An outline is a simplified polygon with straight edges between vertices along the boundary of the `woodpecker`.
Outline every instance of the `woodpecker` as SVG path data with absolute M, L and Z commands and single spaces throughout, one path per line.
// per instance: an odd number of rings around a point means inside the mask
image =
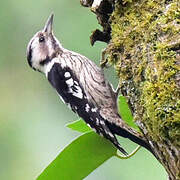
M 116 137 L 118 135 L 127 138 L 151 151 L 151 150 L 147 142 L 144 141 L 134 130 L 127 126 L 118 113 L 117 100 L 117 95 L 114 91 L 112 87 L 109 83 L 104 76 L 103 69 L 99 68 L 96 64 L 84 56 L 75 52 L 65 49 L 60 43 L 54 35 L 52 27 L 53 23 L 53 13 L 48 19 L 42 31 L 37 32 L 30 41 L 27 47 L 27 58 L 29 66 L 35 70 L 36 70 L 45 74 L 49 82 L 56 91 L 65 104 L 66 104 L 76 113 L 96 132 L 100 135 L 109 140 L 117 148 L 124 154 L 127 155 L 127 153 L 121 146 Z

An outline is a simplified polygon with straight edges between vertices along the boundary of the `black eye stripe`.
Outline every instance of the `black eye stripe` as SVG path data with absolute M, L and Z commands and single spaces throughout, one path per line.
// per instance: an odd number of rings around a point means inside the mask
M 46 39 L 42 36 L 39 37 L 39 42 L 44 42 L 45 40 Z

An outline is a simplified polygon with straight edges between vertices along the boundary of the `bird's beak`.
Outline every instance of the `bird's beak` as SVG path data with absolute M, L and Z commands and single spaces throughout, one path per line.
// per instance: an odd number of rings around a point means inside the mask
M 44 27 L 43 31 L 47 33 L 47 34 L 51 34 L 52 33 L 52 29 L 53 19 L 54 14 L 51 14 L 48 19 Z

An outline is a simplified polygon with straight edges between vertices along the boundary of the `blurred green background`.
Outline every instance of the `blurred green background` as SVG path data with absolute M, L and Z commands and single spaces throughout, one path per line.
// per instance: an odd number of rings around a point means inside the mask
M 76 51 L 99 63 L 101 49 L 107 45 L 99 42 L 92 48 L 89 42 L 89 38 L 91 31 L 99 27 L 95 15 L 92 14 L 89 9 L 80 6 L 79 0 L 56 0 L 52 1 L 48 0 L 30 1 L 21 0 L 17 1 L 11 0 L 7 0 L 0 3 L 0 102 L 0 180 L 34 180 L 46 166 L 56 157 L 59 152 L 79 134 L 65 127 L 66 124 L 79 118 L 67 108 L 60 100 L 43 75 L 29 68 L 26 59 L 26 46 L 32 36 L 36 32 L 42 28 L 51 11 L 55 13 L 54 26 L 54 31 L 57 37 L 66 48 Z M 134 157 L 128 160 L 120 160 L 116 158 L 110 159 L 86 178 L 86 180 L 92 180 L 96 179 L 107 180 L 116 180 L 120 179 L 125 180 L 133 179 L 138 180 L 153 180 L 151 179 L 163 180 L 167 177 L 163 168 L 151 154 L 142 149 Z M 120 139 L 123 145 L 130 151 L 137 146 L 124 139 Z M 118 83 L 116 78 L 109 78 L 114 85 Z M 105 73 L 108 77 L 112 77 L 112 69 Z

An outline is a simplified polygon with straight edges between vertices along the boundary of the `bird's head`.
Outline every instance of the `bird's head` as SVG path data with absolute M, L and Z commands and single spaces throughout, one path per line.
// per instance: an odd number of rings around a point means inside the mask
M 55 57 L 60 53 L 62 47 L 59 42 L 53 34 L 52 26 L 53 22 L 53 13 L 48 19 L 43 29 L 43 30 L 40 31 L 36 33 L 30 41 L 27 48 L 27 59 L 30 66 L 35 70 L 37 70 L 44 73 L 46 65 Z

